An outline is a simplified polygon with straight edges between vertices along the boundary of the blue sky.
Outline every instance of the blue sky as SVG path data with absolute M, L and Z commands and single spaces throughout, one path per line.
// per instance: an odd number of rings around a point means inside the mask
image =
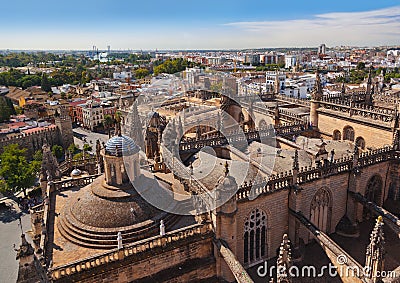
M 97 0 L 60 0 L 56 1 L 42 0 L 20 0 L 6 1 L 2 0 L 0 22 L 0 49 L 89 49 L 94 45 L 105 49 L 108 44 L 114 49 L 187 49 L 252 48 L 288 46 L 314 46 L 324 42 L 329 46 L 338 45 L 389 45 L 400 44 L 400 2 L 387 0 L 364 1 L 340 0 L 333 1 L 297 0 L 278 1 L 262 0 L 238 1 L 212 0 L 195 1 L 189 0 L 152 1 L 118 0 L 111 1 Z

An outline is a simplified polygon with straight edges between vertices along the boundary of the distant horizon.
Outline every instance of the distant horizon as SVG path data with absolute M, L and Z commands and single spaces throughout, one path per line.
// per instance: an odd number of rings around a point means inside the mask
M 319 0 L 310 0 L 305 3 L 301 1 L 287 0 L 284 7 L 282 3 L 257 0 L 246 2 L 204 0 L 200 3 L 192 1 L 175 0 L 168 2 L 159 0 L 147 1 L 116 1 L 96 0 L 56 2 L 48 0 L 30 1 L 15 0 L 2 3 L 3 14 L 0 20 L 0 50 L 91 50 L 94 45 L 105 51 L 109 44 L 113 50 L 241 50 L 268 48 L 290 48 L 290 46 L 317 46 L 323 42 L 328 46 L 380 46 L 400 44 L 400 5 L 398 0 L 373 1 L 369 0 L 359 2 L 340 0 L 325 2 L 322 6 Z
M 242 52 L 245 51 L 255 51 L 283 49 L 316 49 L 320 46 L 318 45 L 314 46 L 304 46 L 296 47 L 292 46 L 270 47 L 249 48 L 237 49 L 230 48 L 224 49 L 211 49 L 213 48 L 205 49 L 155 49 L 157 48 L 149 49 L 134 49 L 130 48 L 122 49 L 110 49 L 111 52 L 166 52 L 170 51 L 175 52 L 197 52 L 201 51 L 205 52 L 210 51 L 210 52 L 221 51 L 233 52 L 238 51 Z M 0 52 L 60 52 L 64 51 L 69 52 L 90 52 L 94 49 L 0 49 Z M 350 48 L 370 49 L 379 48 L 400 48 L 400 44 L 396 45 L 378 45 L 364 46 L 350 45 L 326 46 L 327 49 Z M 98 48 L 98 52 L 108 52 L 107 48 L 103 49 Z

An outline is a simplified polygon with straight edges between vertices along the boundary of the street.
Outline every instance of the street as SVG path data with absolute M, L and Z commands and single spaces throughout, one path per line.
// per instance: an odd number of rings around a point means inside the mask
M 96 133 L 86 129 L 79 127 L 73 129 L 74 135 L 74 141 L 75 145 L 79 146 L 80 149 L 82 149 L 84 144 L 86 143 L 92 146 L 92 152 L 95 152 L 95 148 L 97 139 L 99 139 L 101 143 L 104 142 L 102 141 L 107 142 L 108 138 L 107 134 Z
M 21 242 L 21 229 L 19 226 L 18 216 L 20 215 L 20 211 L 16 204 L 14 203 L 13 209 L 0 208 L 0 250 L 2 251 L 0 254 L 0 282 L 16 282 L 17 278 L 18 270 L 18 262 L 16 259 L 16 252 L 13 245 L 15 244 L 15 248 L 18 248 Z M 22 228 L 25 233 L 31 229 L 30 219 L 30 215 L 25 213 L 21 213 Z M 26 234 L 27 241 L 31 242 L 29 235 L 30 234 Z

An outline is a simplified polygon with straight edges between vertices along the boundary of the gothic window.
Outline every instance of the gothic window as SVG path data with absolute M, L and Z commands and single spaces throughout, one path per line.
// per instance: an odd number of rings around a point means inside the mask
M 383 181 L 382 183 L 382 179 L 379 175 L 375 175 L 369 179 L 367 186 L 365 196 L 368 200 L 380 205 L 381 201 L 382 189 Z
M 259 123 L 259 128 L 266 128 L 267 126 L 267 122 L 266 124 L 265 120 L 262 119 Z
M 244 227 L 244 263 L 247 265 L 257 262 L 261 260 L 266 256 L 267 252 L 267 246 L 266 242 L 267 238 L 267 216 L 262 210 L 256 209 L 251 212 L 249 217 L 246 219 Z
M 354 140 L 354 135 L 355 137 L 354 129 L 350 126 L 346 126 L 343 130 L 343 140 L 355 141 Z
M 369 201 L 374 203 L 378 205 L 381 205 L 382 188 L 383 186 L 382 178 L 378 175 L 373 175 L 369 180 L 367 184 L 365 195 L 365 198 Z M 372 216 L 370 211 L 369 209 L 364 207 L 363 212 L 363 217 L 364 219 L 368 219 Z
M 311 207 L 310 218 L 311 222 L 319 228 L 323 232 L 329 232 L 330 226 L 331 204 L 331 200 L 329 192 L 325 189 L 319 189 L 316 194 L 315 194 L 311 203 Z
M 365 149 L 365 140 L 361 137 L 357 137 L 356 142 L 355 142 L 358 147 L 362 149 Z
M 341 140 L 341 132 L 339 130 L 335 130 L 333 133 L 333 140 Z

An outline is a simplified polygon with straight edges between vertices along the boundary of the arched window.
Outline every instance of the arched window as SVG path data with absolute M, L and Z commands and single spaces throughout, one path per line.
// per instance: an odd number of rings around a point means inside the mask
M 260 120 L 259 124 L 259 128 L 262 128 L 260 129 L 265 128 L 267 127 L 267 124 L 265 120 L 263 119 L 261 120 Z
M 327 190 L 322 188 L 318 190 L 316 194 L 315 194 L 311 203 L 310 215 L 310 219 L 313 224 L 319 229 L 323 232 L 329 232 L 330 228 L 331 208 L 331 199 L 330 194 Z
M 358 147 L 362 149 L 365 149 L 365 140 L 361 137 L 357 137 L 355 142 Z
M 382 179 L 380 175 L 374 175 L 368 181 L 365 193 L 365 198 L 369 201 L 374 203 L 380 206 L 381 205 L 381 201 L 382 193 L 383 183 Z M 363 218 L 368 220 L 371 216 L 372 217 L 371 213 L 369 209 L 364 207 L 363 212 Z
M 244 226 L 244 263 L 247 265 L 257 262 L 261 260 L 266 256 L 267 252 L 267 246 L 266 242 L 267 238 L 267 216 L 261 209 L 256 209 L 251 212 L 249 216 L 246 220 Z
M 345 128 L 344 126 L 343 133 L 343 140 L 345 140 L 354 141 L 354 135 L 355 137 L 354 129 L 350 126 L 346 126 Z
M 335 130 L 333 133 L 333 140 L 341 140 L 341 132 L 339 130 Z
M 368 200 L 369 201 L 376 203 L 377 205 L 381 205 L 381 201 L 382 191 L 383 184 L 381 176 L 377 175 L 373 175 L 369 180 L 367 184 L 367 186 L 365 196 Z

